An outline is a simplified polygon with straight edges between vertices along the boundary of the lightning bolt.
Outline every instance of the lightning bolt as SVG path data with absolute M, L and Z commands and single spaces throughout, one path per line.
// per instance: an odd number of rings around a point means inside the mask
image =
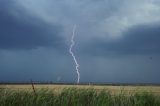
M 73 52 L 72 49 L 75 44 L 74 40 L 76 28 L 76 25 L 74 25 L 71 39 L 71 44 L 69 50 L 69 52 L 73 58 L 74 62 L 76 66 L 75 67 L 77 75 L 77 83 L 79 83 L 80 77 L 79 68 L 78 70 L 79 65 Z

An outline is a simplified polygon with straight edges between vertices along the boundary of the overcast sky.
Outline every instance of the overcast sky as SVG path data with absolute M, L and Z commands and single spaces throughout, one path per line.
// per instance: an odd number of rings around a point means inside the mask
M 160 0 L 0 0 L 0 82 L 6 82 L 8 81 L 13 82 L 17 81 L 20 82 L 24 82 L 32 80 L 37 81 L 69 82 L 76 82 L 77 76 L 73 59 L 69 53 L 70 40 L 72 36 L 73 25 L 77 26 L 75 34 L 75 46 L 72 48 L 74 53 L 80 66 L 79 68 L 80 72 L 80 82 L 105 82 L 118 83 L 116 82 L 125 83 L 160 83 L 160 73 Z

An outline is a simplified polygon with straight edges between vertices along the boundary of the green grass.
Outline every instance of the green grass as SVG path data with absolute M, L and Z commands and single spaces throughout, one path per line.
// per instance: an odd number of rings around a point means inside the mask
M 67 88 L 58 93 L 50 90 L 44 89 L 40 90 L 36 90 L 36 96 L 33 92 L 24 90 L 18 91 L 12 90 L 0 89 L 0 106 L 160 106 L 160 96 L 152 95 L 151 93 L 143 92 L 144 93 L 141 92 L 128 95 L 123 94 L 123 90 L 120 94 L 113 95 L 109 92 L 105 90 L 98 91 L 94 89 L 85 89 L 71 88 Z

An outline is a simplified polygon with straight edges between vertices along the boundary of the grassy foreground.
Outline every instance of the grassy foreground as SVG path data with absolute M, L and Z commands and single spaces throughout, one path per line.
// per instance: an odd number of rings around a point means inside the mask
M 0 106 L 160 106 L 160 96 L 157 95 L 157 96 L 150 93 L 144 92 L 143 93 L 141 92 L 128 95 L 124 95 L 123 90 L 120 94 L 114 95 L 112 95 L 109 91 L 103 90 L 98 91 L 94 89 L 85 89 L 71 88 L 67 88 L 65 89 L 64 89 L 60 92 L 55 92 L 51 90 L 46 89 L 36 90 L 36 93 L 32 92 L 33 91 L 21 90 L 14 90 L 0 89 Z

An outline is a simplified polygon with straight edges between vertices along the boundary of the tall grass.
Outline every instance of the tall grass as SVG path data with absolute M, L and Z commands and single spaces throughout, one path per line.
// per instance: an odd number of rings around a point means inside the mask
M 71 88 L 67 88 L 59 92 L 55 92 L 50 90 L 44 89 L 40 90 L 36 90 L 36 96 L 33 92 L 24 90 L 18 91 L 12 90 L 0 89 L 0 106 L 160 106 L 160 96 L 157 96 L 153 95 L 150 93 L 142 92 L 144 93 L 138 93 L 127 95 L 126 95 L 123 93 L 113 95 L 109 92 L 105 90 L 98 91 L 94 89 L 85 89 Z

